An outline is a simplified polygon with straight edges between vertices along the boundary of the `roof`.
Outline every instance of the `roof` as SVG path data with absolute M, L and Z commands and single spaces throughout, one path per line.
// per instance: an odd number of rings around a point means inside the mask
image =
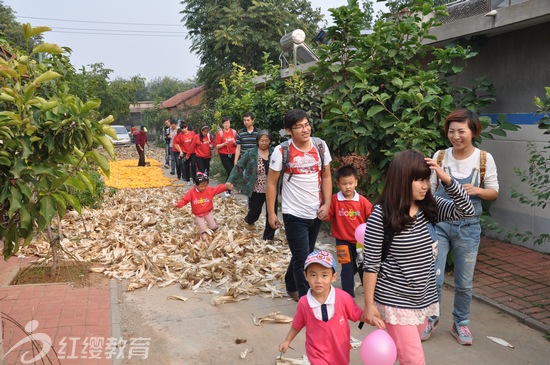
M 189 100 L 203 92 L 204 88 L 205 87 L 201 86 L 177 94 L 163 102 L 162 105 L 163 108 L 172 108 Z

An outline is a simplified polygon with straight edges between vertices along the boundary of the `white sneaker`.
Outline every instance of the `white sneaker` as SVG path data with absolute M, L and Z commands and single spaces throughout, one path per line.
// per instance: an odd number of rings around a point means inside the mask
M 231 192 L 229 191 L 225 191 L 225 197 L 230 197 L 231 196 Z
M 191 185 L 191 182 L 189 181 L 187 181 L 186 185 L 189 186 Z

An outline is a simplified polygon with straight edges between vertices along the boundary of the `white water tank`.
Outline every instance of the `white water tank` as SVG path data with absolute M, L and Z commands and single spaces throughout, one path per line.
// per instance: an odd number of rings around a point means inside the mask
M 294 45 L 297 44 L 302 44 L 305 40 L 305 33 L 304 31 L 300 29 L 296 29 L 290 33 L 285 34 L 280 40 L 280 43 L 283 51 L 292 51 Z

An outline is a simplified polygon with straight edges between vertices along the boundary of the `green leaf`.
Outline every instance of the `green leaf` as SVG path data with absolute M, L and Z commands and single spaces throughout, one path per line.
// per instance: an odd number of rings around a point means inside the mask
M 38 230 L 41 231 L 49 224 L 53 218 L 57 213 L 56 205 L 55 201 L 53 197 L 49 195 L 45 195 L 40 199 L 38 204 L 40 208 L 39 212 L 40 216 Z
M 50 27 L 44 26 L 32 27 L 30 23 L 26 23 L 22 25 L 23 29 L 24 36 L 27 42 L 28 41 L 29 41 L 31 37 L 52 30 Z
M 54 71 L 49 70 L 42 74 L 33 81 L 38 84 L 57 78 L 62 76 L 58 73 Z
M 42 43 L 33 48 L 35 49 L 31 52 L 36 53 L 45 53 L 60 54 L 65 52 L 65 50 L 58 45 L 57 44 L 43 43 Z
M 367 118 L 371 118 L 375 115 L 379 113 L 384 110 L 384 107 L 380 105 L 375 105 L 368 110 L 367 114 Z
M 11 195 L 7 198 L 10 204 L 8 212 L 8 216 L 9 218 L 13 217 L 13 214 L 21 208 L 22 196 L 19 190 L 16 186 L 12 186 L 10 187 L 10 191 Z
M 93 160 L 97 163 L 106 175 L 109 176 L 110 169 L 108 161 L 102 154 L 95 150 L 93 150 L 86 154 L 87 156 L 91 156 Z
M 84 190 L 86 187 L 85 183 L 76 176 L 74 175 L 70 177 L 65 181 L 65 185 L 71 186 L 72 187 L 78 190 Z
M 74 209 L 80 214 L 81 214 L 81 205 L 78 199 L 72 195 L 66 192 L 62 191 L 58 192 L 61 194 L 70 206 Z

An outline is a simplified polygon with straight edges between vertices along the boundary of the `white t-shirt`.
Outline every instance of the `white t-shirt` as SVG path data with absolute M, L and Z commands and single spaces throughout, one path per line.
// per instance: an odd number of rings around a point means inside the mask
M 305 219 L 312 219 L 316 218 L 321 199 L 321 163 L 317 149 L 312 140 L 311 147 L 308 151 L 298 149 L 290 139 L 289 148 L 289 165 L 293 173 L 289 182 L 288 179 L 290 171 L 284 171 L 282 190 L 282 213 L 291 215 Z M 282 148 L 279 144 L 273 151 L 270 162 L 270 169 L 277 171 L 282 171 Z M 331 161 L 331 157 L 326 144 L 323 140 L 324 150 L 324 163 L 326 167 Z
M 468 178 L 471 175 L 474 168 L 479 168 L 480 158 L 480 151 L 477 147 L 472 154 L 465 159 L 459 160 L 455 159 L 452 152 L 453 148 L 452 147 L 445 150 L 445 154 L 442 163 L 443 167 L 449 167 L 453 177 L 460 179 Z M 491 154 L 487 152 L 486 169 L 484 179 L 484 188 L 490 188 L 499 191 L 499 185 L 496 164 Z M 432 192 L 435 194 L 435 190 L 437 186 L 437 177 L 435 173 L 432 173 L 430 180 Z M 436 162 L 440 153 L 437 150 L 433 157 Z

